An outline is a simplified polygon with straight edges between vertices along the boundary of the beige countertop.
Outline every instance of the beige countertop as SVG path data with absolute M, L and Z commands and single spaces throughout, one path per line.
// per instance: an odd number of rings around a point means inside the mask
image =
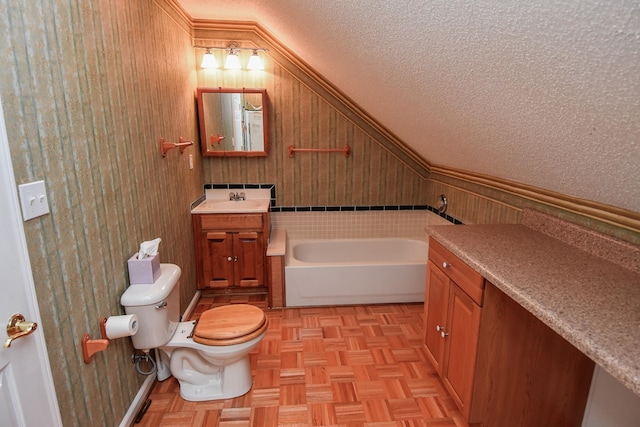
M 245 189 L 219 189 L 206 189 L 205 194 L 205 198 L 200 202 L 194 202 L 191 211 L 192 214 L 240 213 L 264 213 L 269 212 L 271 192 L 267 189 L 255 189 L 251 188 Z M 242 198 L 241 200 L 232 200 L 230 196 L 236 194 Z
M 527 226 L 508 225 L 428 226 L 427 233 L 585 354 L 640 396 L 640 276 L 638 272 L 592 254 Z M 630 245 L 632 262 L 638 262 L 638 248 Z
M 270 202 L 268 199 L 256 200 L 231 201 L 227 199 L 206 199 L 191 210 L 192 214 L 232 213 L 265 213 L 269 211 Z
M 267 249 L 266 256 L 284 256 L 286 251 L 286 230 L 284 229 L 274 228 L 271 230 L 269 242 Z

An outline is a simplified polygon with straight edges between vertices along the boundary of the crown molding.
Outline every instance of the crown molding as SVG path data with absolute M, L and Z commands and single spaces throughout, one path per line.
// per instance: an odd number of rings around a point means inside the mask
M 442 175 L 513 195 L 537 203 L 570 212 L 603 222 L 635 232 L 640 232 L 640 213 L 605 204 L 575 197 L 555 192 L 493 176 L 441 166 L 432 165 L 431 170 L 432 174 L 431 179 L 437 180 L 437 175 Z

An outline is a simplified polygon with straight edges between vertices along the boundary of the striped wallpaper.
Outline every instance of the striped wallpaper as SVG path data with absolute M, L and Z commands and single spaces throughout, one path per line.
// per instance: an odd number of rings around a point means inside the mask
M 202 193 L 202 175 L 198 150 L 190 147 L 183 155 L 175 149 L 162 159 L 159 150 L 159 137 L 172 141 L 182 136 L 190 140 L 197 137 L 196 117 L 192 94 L 196 86 L 195 63 L 188 27 L 151 0 L 124 1 L 114 0 L 0 0 L 0 90 L 17 184 L 45 179 L 52 213 L 24 223 L 51 366 L 65 426 L 118 426 L 144 378 L 136 373 L 129 359 L 133 349 L 128 339 L 114 340 L 107 350 L 96 355 L 90 365 L 83 364 L 80 341 L 84 332 L 99 338 L 99 321 L 102 316 L 124 314 L 118 300 L 128 284 L 126 261 L 142 241 L 161 236 L 161 260 L 183 266 L 182 302 L 185 307 L 195 292 L 193 249 L 189 204 Z M 196 168 L 191 171 L 188 166 L 188 154 L 196 156 Z

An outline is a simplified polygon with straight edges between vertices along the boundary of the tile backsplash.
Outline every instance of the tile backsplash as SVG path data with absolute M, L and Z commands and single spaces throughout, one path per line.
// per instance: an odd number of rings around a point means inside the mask
M 421 239 L 426 239 L 424 228 L 428 225 L 453 225 L 451 222 L 435 213 L 427 210 L 397 210 L 393 211 L 309 212 L 275 212 L 271 214 L 271 221 L 273 228 L 285 228 L 289 239 L 304 239 L 315 238 L 319 239 L 340 238 L 374 238 L 407 237 Z

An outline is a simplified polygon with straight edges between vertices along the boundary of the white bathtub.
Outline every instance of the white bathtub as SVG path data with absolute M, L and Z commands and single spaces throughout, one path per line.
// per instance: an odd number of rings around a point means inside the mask
M 425 241 L 399 238 L 379 238 L 373 239 L 290 240 L 287 245 L 285 267 L 286 306 L 308 306 L 389 303 L 420 302 L 424 301 L 428 245 Z

